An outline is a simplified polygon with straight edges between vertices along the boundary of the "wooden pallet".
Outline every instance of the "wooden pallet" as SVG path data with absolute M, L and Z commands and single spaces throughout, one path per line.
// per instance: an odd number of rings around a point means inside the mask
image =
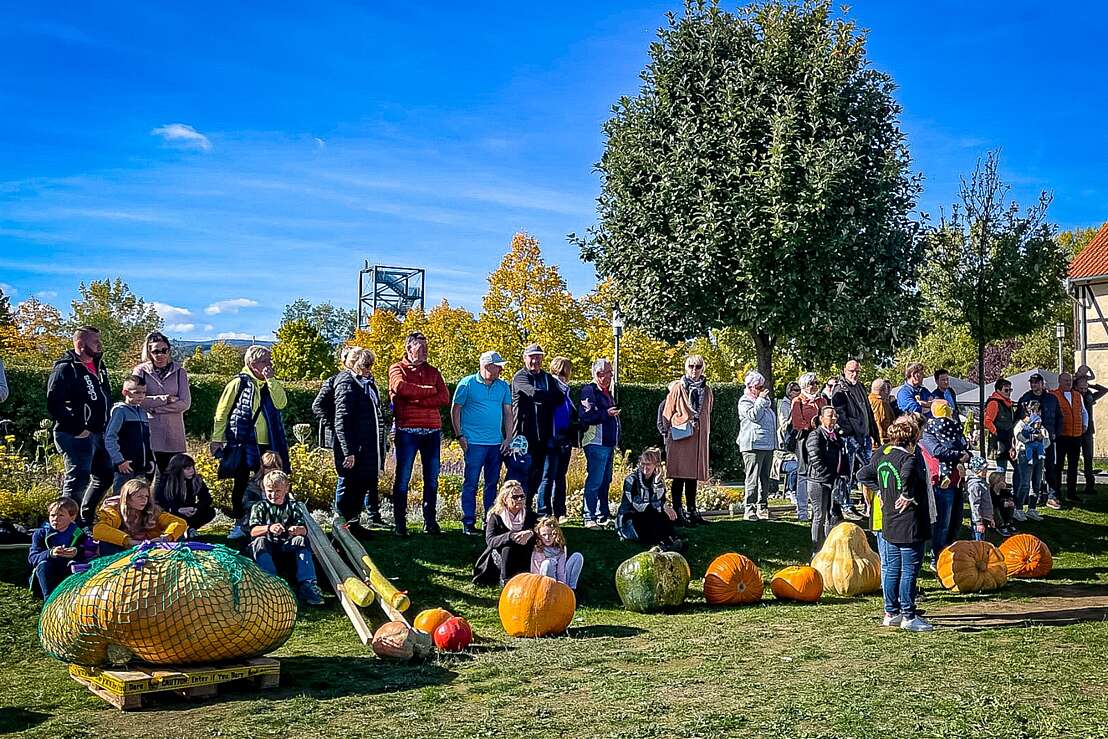
M 280 664 L 278 660 L 267 658 L 257 658 L 227 665 L 174 667 L 136 666 L 129 670 L 104 669 L 70 665 L 69 672 L 72 679 L 86 686 L 90 691 L 121 710 L 142 709 L 149 699 L 161 693 L 173 692 L 188 698 L 198 699 L 215 696 L 219 684 L 250 679 L 258 689 L 275 688 L 280 682 Z

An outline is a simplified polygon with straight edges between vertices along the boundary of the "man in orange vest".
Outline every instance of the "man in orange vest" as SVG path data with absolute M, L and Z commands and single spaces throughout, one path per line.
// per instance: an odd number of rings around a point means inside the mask
M 1051 498 L 1046 505 L 1054 509 L 1061 509 L 1061 482 L 1063 469 L 1065 469 L 1066 489 L 1066 501 L 1072 503 L 1080 502 L 1076 492 L 1078 472 L 1078 462 L 1081 449 L 1082 436 L 1088 424 L 1088 414 L 1081 394 L 1074 390 L 1072 374 L 1062 372 L 1058 378 L 1059 386 L 1053 393 L 1058 401 L 1061 415 L 1060 430 L 1055 440 L 1056 452 L 1055 478 L 1053 487 L 1058 498 Z

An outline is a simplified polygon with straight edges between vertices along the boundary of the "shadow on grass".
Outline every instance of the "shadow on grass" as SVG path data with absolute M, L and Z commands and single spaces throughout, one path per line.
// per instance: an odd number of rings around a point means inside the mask
M 615 638 L 630 638 L 646 633 L 646 630 L 637 627 L 613 625 L 591 625 L 577 628 L 570 628 L 568 632 L 570 639 Z
M 49 714 L 13 707 L 0 707 L 0 734 L 11 734 L 27 730 L 40 724 L 50 718 Z
M 304 695 L 321 699 L 358 695 L 371 695 L 400 692 L 431 686 L 450 683 L 457 677 L 457 673 L 433 662 L 394 663 L 372 657 L 339 657 L 292 656 L 281 658 L 282 672 L 280 687 L 265 694 L 277 698 Z

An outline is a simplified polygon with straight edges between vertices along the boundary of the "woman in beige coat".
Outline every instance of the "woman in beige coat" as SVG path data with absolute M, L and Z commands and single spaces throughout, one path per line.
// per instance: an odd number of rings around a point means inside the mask
M 685 375 L 670 384 L 662 412 L 663 425 L 665 429 L 666 467 L 667 477 L 672 480 L 672 501 L 679 525 L 697 525 L 705 523 L 696 508 L 697 481 L 707 481 L 709 474 L 709 443 L 711 427 L 710 419 L 713 402 L 713 393 L 706 381 L 704 373 L 705 361 L 701 355 L 690 355 L 685 362 Z
M 147 394 L 142 404 L 149 418 L 150 442 L 155 457 L 158 474 L 164 474 L 169 461 L 176 454 L 186 452 L 186 440 L 184 414 L 191 406 L 191 394 L 186 369 L 172 358 L 172 348 L 169 340 L 162 332 L 155 331 L 147 335 L 142 352 L 142 362 L 133 369 L 132 374 L 145 378 Z

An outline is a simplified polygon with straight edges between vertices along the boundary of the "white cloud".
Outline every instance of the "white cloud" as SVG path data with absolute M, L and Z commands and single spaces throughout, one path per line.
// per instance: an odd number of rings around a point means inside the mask
M 50 300 L 57 297 L 58 293 L 52 290 L 43 290 L 34 293 L 35 297 L 44 300 Z
M 202 328 L 203 331 L 208 332 L 212 331 L 214 329 L 214 325 L 210 324 L 204 324 Z
M 166 329 L 171 332 L 180 333 L 190 333 L 194 331 L 197 325 L 193 323 L 174 323 L 172 324 L 167 324 Z
M 222 339 L 227 340 L 231 339 L 248 340 L 253 339 L 253 335 L 241 332 L 222 332 L 217 335 L 216 339 Z
M 165 142 L 187 148 L 196 148 L 207 151 L 212 148 L 211 142 L 206 136 L 189 125 L 180 123 L 171 123 L 156 128 L 149 132 L 153 135 L 161 137 Z
M 192 313 L 188 308 L 175 307 L 169 304 L 154 301 L 152 305 L 160 317 L 168 323 L 180 322 L 182 319 L 191 317 Z
M 10 297 L 19 293 L 18 289 L 11 285 L 7 283 L 0 282 L 0 290 L 6 295 Z
M 205 313 L 209 315 L 226 314 L 234 314 L 238 313 L 240 309 L 245 308 L 254 307 L 258 305 L 257 301 L 245 298 L 234 298 L 213 303 L 205 308 Z
M 322 150 L 326 148 L 326 142 L 322 138 L 316 137 L 313 140 L 318 150 Z

